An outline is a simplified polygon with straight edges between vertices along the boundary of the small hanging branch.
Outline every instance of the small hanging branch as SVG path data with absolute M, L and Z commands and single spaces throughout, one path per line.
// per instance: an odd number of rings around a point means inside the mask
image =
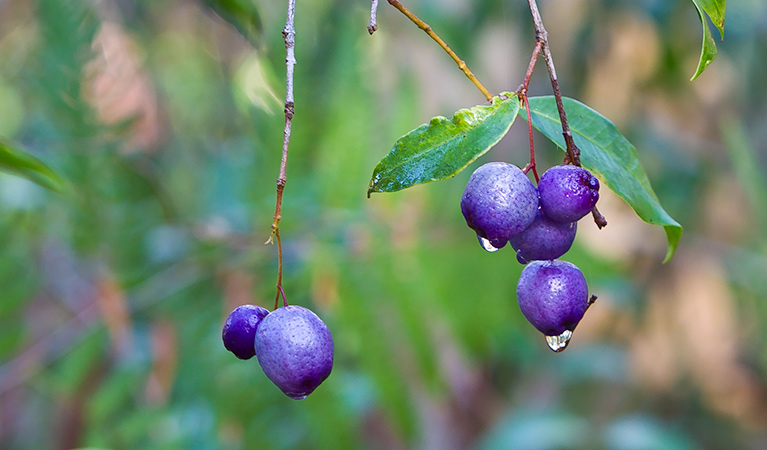
M 289 0 L 288 5 L 286 25 L 282 33 L 284 39 L 286 51 L 286 95 L 284 111 L 285 119 L 281 164 L 278 178 L 276 182 L 277 190 L 275 211 L 271 228 L 271 234 L 266 243 L 271 243 L 276 239 L 278 251 L 278 276 L 276 288 L 277 290 L 275 300 L 274 309 L 278 308 L 280 295 L 282 297 L 283 305 L 287 306 L 287 302 L 282 285 L 283 265 L 283 258 L 279 228 L 279 224 L 282 218 L 281 213 L 283 195 L 286 182 L 286 173 L 288 152 L 294 112 L 293 82 L 294 74 L 294 67 L 296 63 L 294 47 L 295 47 L 295 28 L 294 24 L 295 8 L 295 0 Z
M 370 21 L 368 27 L 367 26 L 368 31 L 371 35 L 378 29 L 377 22 L 377 14 L 378 0 L 372 0 L 371 7 L 370 17 Z

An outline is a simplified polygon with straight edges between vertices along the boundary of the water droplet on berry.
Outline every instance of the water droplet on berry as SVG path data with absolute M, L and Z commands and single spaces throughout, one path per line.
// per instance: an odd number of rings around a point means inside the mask
M 560 352 L 564 350 L 567 346 L 572 336 L 572 331 L 566 329 L 563 333 L 557 336 L 546 336 L 545 338 L 549 347 L 556 352 Z
M 492 244 L 489 240 L 478 235 L 477 237 L 478 237 L 479 242 L 483 249 L 489 252 L 496 252 L 500 249 L 492 245 Z

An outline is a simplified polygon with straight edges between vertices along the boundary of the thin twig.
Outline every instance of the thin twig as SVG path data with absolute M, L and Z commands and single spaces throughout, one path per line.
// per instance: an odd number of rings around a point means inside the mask
M 526 110 L 528 126 L 529 143 L 530 151 L 530 160 L 524 171 L 526 174 L 531 168 L 532 170 L 537 184 L 539 178 L 536 167 L 533 134 L 532 123 L 528 99 L 527 93 L 529 84 L 532 74 L 543 44 L 542 42 L 536 40 L 536 42 L 525 77 L 517 92 L 523 103 Z
M 286 173 L 288 152 L 292 126 L 292 120 L 294 113 L 293 81 L 294 75 L 294 67 L 296 63 L 294 47 L 295 47 L 295 28 L 294 24 L 295 10 L 295 0 L 289 0 L 288 5 L 286 25 L 282 33 L 284 39 L 286 51 L 286 95 L 284 111 L 285 121 L 282 154 L 279 176 L 276 183 L 277 191 L 275 211 L 271 228 L 271 234 L 266 243 L 270 243 L 276 238 L 278 250 L 278 269 L 277 292 L 275 302 L 275 308 L 281 292 L 284 300 L 284 292 L 282 288 L 282 273 L 283 267 L 281 241 L 279 231 L 279 224 L 282 218 L 281 213 L 283 195 L 287 177 Z
M 536 40 L 536 43 L 532 53 L 530 62 L 524 79 L 517 92 L 521 95 L 527 95 L 528 86 L 535 66 L 543 45 L 541 41 Z
M 377 23 L 377 14 L 378 0 L 372 0 L 371 5 L 370 20 L 369 24 L 367 28 L 370 35 L 372 35 L 378 28 Z
M 536 41 L 541 44 L 541 49 L 546 64 L 560 117 L 563 132 L 562 132 L 566 145 L 567 157 L 565 162 L 580 166 L 580 151 L 574 143 L 567 119 L 562 99 L 562 97 L 552 56 L 548 43 L 548 34 L 543 24 L 536 0 L 528 0 L 536 34 Z
M 530 160 L 528 164 L 525 168 L 524 173 L 527 173 L 531 168 L 537 185 L 540 178 L 537 172 L 535 156 L 532 122 L 529 105 L 528 98 L 525 91 L 525 94 L 520 94 L 522 98 L 526 111 L 527 117 L 529 140 L 530 156 Z
M 274 238 L 276 239 L 278 252 L 278 269 L 277 282 L 276 286 L 277 290 L 275 298 L 274 307 L 275 311 L 279 306 L 279 299 L 281 294 L 283 298 L 283 302 L 287 305 L 284 292 L 282 285 L 283 271 L 283 255 L 279 230 L 279 228 L 275 228 L 273 234 Z
M 439 44 L 442 48 L 457 64 L 460 69 L 482 93 L 488 101 L 492 100 L 493 96 L 480 82 L 469 69 L 465 62 L 457 56 L 453 50 L 433 31 L 431 27 L 420 19 L 397 0 L 388 0 L 388 2 L 406 16 L 422 30 L 426 32 L 433 40 Z

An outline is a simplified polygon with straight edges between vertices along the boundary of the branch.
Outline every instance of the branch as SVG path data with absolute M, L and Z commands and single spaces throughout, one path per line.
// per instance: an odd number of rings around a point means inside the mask
M 294 113 L 293 81 L 294 75 L 294 67 L 296 63 L 294 47 L 295 47 L 295 28 L 294 24 L 295 8 L 295 0 L 289 0 L 288 5 L 286 25 L 282 33 L 284 39 L 286 51 L 286 95 L 284 111 L 285 121 L 281 162 L 279 176 L 276 183 L 277 191 L 275 211 L 271 228 L 271 234 L 266 243 L 271 243 L 276 238 L 278 250 L 278 269 L 277 292 L 275 300 L 275 309 L 277 308 L 280 295 L 282 294 L 284 304 L 287 305 L 282 286 L 282 277 L 283 267 L 281 241 L 279 231 L 279 224 L 282 218 L 281 213 L 283 195 L 287 177 L 286 173 L 288 152 L 292 126 L 292 120 Z
M 368 27 L 367 26 L 368 31 L 371 35 L 378 29 L 377 22 L 377 14 L 378 0 L 372 0 L 371 7 L 370 17 L 370 21 Z
M 527 89 L 538 55 L 542 53 L 547 67 L 562 127 L 562 133 L 565 140 L 567 155 L 563 163 L 580 166 L 580 151 L 574 142 L 568 123 L 552 55 L 548 42 L 548 34 L 543 24 L 536 0 L 528 0 L 536 34 L 536 43 L 523 84 L 519 88 L 518 92 L 525 103 L 528 113 L 528 127 L 531 123 L 527 101 Z M 595 223 L 600 229 L 607 225 L 607 221 L 595 206 L 591 212 Z M 535 164 L 531 130 L 530 128 L 531 165 L 537 178 L 537 173 L 535 173 Z M 592 303 L 596 298 L 592 297 Z
M 567 158 L 564 162 L 580 166 L 580 151 L 574 143 L 567 119 L 558 82 L 556 71 L 548 42 L 548 34 L 543 24 L 536 0 L 528 0 L 536 34 L 537 47 L 539 44 L 546 64 L 560 117 L 563 132 L 562 133 L 566 143 Z
M 387 0 L 390 4 L 401 12 L 422 30 L 426 32 L 434 41 L 438 43 L 443 50 L 456 62 L 459 68 L 482 93 L 488 101 L 492 100 L 493 96 L 479 81 L 473 73 L 469 69 L 465 62 L 459 58 L 451 48 L 433 31 L 431 27 L 420 19 L 397 0 Z

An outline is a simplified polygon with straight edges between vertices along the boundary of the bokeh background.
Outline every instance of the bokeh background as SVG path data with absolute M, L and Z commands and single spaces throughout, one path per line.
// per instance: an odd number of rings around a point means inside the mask
M 369 4 L 362 0 L 297 1 L 296 109 L 281 230 L 285 252 L 285 289 L 290 302 L 314 309 L 332 329 L 337 354 L 332 376 L 305 401 L 291 401 L 266 379 L 255 360 L 238 361 L 220 344 L 221 325 L 230 310 L 243 303 L 272 307 L 276 277 L 276 246 L 265 245 L 272 217 L 283 127 L 285 2 L 196 0 L 1 0 L 0 5 L 0 136 L 45 161 L 67 180 L 69 190 L 59 195 L 13 175 L 0 173 L 0 449 L 466 449 L 767 449 L 767 87 L 767 4 L 760 0 L 729 1 L 721 54 L 699 79 L 690 83 L 700 50 L 701 26 L 691 1 L 541 0 L 541 6 L 563 90 L 608 116 L 634 144 L 663 205 L 686 229 L 676 256 L 666 265 L 664 230 L 641 222 L 624 202 L 604 189 L 599 207 L 610 223 L 602 232 L 584 219 L 573 249 L 564 258 L 582 268 L 598 301 L 585 316 L 566 352 L 554 354 L 518 311 L 514 292 L 521 267 L 510 250 L 483 252 L 459 212 L 459 197 L 472 169 L 489 160 L 527 163 L 526 126 L 520 119 L 500 144 L 456 178 L 391 194 L 364 195 L 373 169 L 398 137 L 434 116 L 483 103 L 484 98 L 435 44 L 384 1 L 379 8 L 379 32 L 367 35 Z M 406 4 L 441 34 L 492 92 L 515 90 L 521 81 L 535 40 L 525 1 L 414 0 Z M 563 154 L 538 134 L 536 147 L 541 168 L 560 162 Z M 538 64 L 530 94 L 551 94 L 544 66 Z M 227 15 L 247 38 L 209 6 L 240 5 L 243 14 Z

